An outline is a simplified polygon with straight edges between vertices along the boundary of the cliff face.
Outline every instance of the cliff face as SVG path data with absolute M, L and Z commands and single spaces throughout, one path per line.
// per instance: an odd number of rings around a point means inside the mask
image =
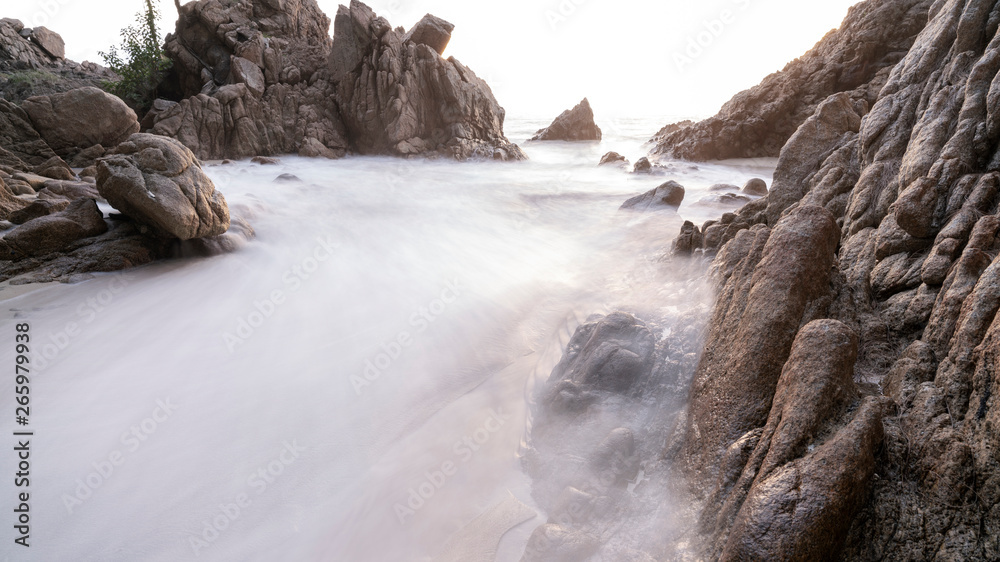
M 1000 321 L 995 321 L 1000 304 L 1000 200 L 1000 3 L 993 0 L 939 0 L 930 8 L 928 24 L 892 71 L 867 115 L 849 93 L 828 97 L 784 145 L 770 195 L 743 208 L 721 238 L 714 264 L 720 294 L 683 423 L 676 430 L 670 455 L 688 479 L 701 517 L 687 538 L 699 554 L 729 560 L 774 556 L 790 560 L 1000 560 L 1000 384 Z
M 781 71 L 769 76 L 759 85 L 740 93 L 722 107 L 716 116 L 697 123 L 688 122 L 665 126 L 652 140 L 656 145 L 650 154 L 696 161 L 754 157 L 776 157 L 783 145 L 824 99 L 836 93 L 847 92 L 854 105 L 870 107 L 874 103 L 892 68 L 908 50 L 926 22 L 931 0 L 870 0 L 851 8 L 840 28 L 831 32 L 806 54 L 790 63 Z

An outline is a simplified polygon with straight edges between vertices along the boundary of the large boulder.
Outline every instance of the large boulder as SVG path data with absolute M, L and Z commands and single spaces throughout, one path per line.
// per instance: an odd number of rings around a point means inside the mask
M 31 30 L 30 39 L 54 59 L 61 59 L 65 57 L 65 43 L 60 35 L 42 26 L 38 26 Z
M 651 154 L 698 161 L 752 157 L 776 157 L 785 143 L 803 122 L 814 113 L 819 103 L 835 93 L 846 92 L 852 102 L 868 107 L 873 105 L 891 70 L 907 51 L 927 22 L 931 0 L 871 0 L 852 7 L 839 29 L 828 34 L 809 52 L 788 64 L 784 69 L 765 78 L 759 85 L 740 93 L 722 107 L 717 115 L 697 123 L 681 123 L 665 127 L 652 140 L 656 145 Z
M 110 204 L 153 234 L 185 240 L 221 235 L 226 232 L 230 224 L 229 210 L 222 194 L 218 192 L 191 151 L 178 141 L 160 136 L 139 133 L 133 135 L 118 147 L 115 154 L 98 160 L 98 191 Z
M 438 54 L 442 54 L 450 41 L 451 33 L 454 29 L 454 25 L 442 19 L 427 13 L 423 18 L 408 31 L 404 37 L 404 42 L 411 42 L 417 44 L 423 44 L 428 46 L 435 50 Z
M 536 141 L 594 141 L 601 140 L 602 133 L 599 127 L 595 124 L 593 112 L 588 100 L 584 98 L 578 105 L 571 109 L 565 111 L 557 117 L 549 127 L 540 130 L 529 140 Z
M 353 148 L 361 153 L 398 155 L 437 154 L 459 159 L 480 158 L 504 160 L 525 158 L 523 152 L 507 140 L 503 132 L 505 112 L 498 104 L 487 84 L 453 57 L 444 59 L 434 46 L 414 41 L 417 29 L 410 37 L 395 28 L 360 1 L 352 0 L 349 7 L 341 6 L 334 20 L 334 40 L 329 59 L 329 78 Z
M 25 100 L 21 106 L 40 135 L 58 155 L 67 156 L 96 145 L 112 148 L 140 130 L 135 112 L 117 97 L 94 87 L 85 87 L 58 94 L 34 97 Z

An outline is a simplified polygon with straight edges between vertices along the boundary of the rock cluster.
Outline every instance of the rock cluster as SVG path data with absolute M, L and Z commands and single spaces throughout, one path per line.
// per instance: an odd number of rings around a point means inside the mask
M 454 26 L 429 14 L 406 33 L 395 29 L 357 0 L 339 10 L 334 23 L 334 39 L 329 36 L 330 21 L 314 0 L 257 0 L 235 3 L 218 0 L 199 0 L 181 6 L 176 31 L 167 37 L 165 51 L 175 64 L 164 89 L 174 91 L 179 102 L 160 100 L 148 124 L 151 132 L 180 140 L 202 159 L 238 158 L 286 153 L 337 158 L 351 151 L 363 154 L 418 155 L 443 155 L 461 159 L 472 158 L 521 159 L 524 154 L 503 136 L 503 112 L 486 84 L 454 58 L 441 58 Z
M 594 115 L 588 100 L 584 98 L 578 105 L 562 113 L 546 128 L 540 130 L 529 140 L 534 141 L 599 141 L 602 137 L 602 130 L 594 123 Z
M 995 0 L 949 0 L 936 3 L 925 28 L 889 75 L 870 110 L 845 91 L 826 97 L 783 146 L 770 193 L 704 230 L 687 224 L 674 247 L 717 252 L 713 263 L 719 298 L 684 420 L 675 433 L 670 454 L 690 483 L 699 519 L 686 542 L 675 542 L 676 554 L 708 559 L 871 560 L 994 560 L 1000 558 L 1000 462 L 995 451 L 1000 450 L 1000 380 L 996 373 L 1000 336 L 997 260 L 1000 253 L 1000 132 L 993 98 L 1000 61 Z M 867 11 L 891 4 L 868 2 Z
M 408 34 L 393 28 L 384 18 L 378 18 L 367 5 L 353 0 L 349 7 L 341 6 L 334 21 L 334 39 L 328 67 L 330 83 L 353 149 L 361 153 L 404 155 L 437 154 L 461 159 L 480 158 L 503 160 L 524 159 L 524 153 L 502 135 L 505 112 L 496 101 L 488 85 L 454 57 L 442 58 L 442 51 L 450 39 L 452 25 L 431 15 L 425 16 Z
M 102 81 L 112 80 L 116 77 L 110 70 L 90 62 L 78 63 L 65 59 L 64 42 L 60 35 L 44 27 L 26 28 L 21 21 L 3 17 L 0 21 L 0 98 L 17 103 L 33 96 L 59 93 L 87 86 L 99 86 Z
M 805 55 L 788 64 L 782 71 L 769 76 L 759 85 L 740 93 L 722 107 L 718 115 L 697 123 L 685 122 L 666 126 L 650 141 L 656 144 L 651 154 L 697 161 L 755 157 L 775 157 L 790 137 L 815 111 L 818 103 L 836 93 L 844 92 L 852 104 L 861 109 L 873 105 L 891 70 L 906 53 L 927 21 L 932 2 L 928 0 L 870 0 L 852 7 L 840 28 L 830 33 Z

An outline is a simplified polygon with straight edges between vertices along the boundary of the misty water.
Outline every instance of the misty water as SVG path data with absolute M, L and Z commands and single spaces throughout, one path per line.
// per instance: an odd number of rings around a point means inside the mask
M 595 164 L 612 149 L 635 161 L 662 120 L 622 120 L 605 124 L 606 139 L 601 143 L 523 143 L 544 122 L 510 120 L 507 136 L 524 147 L 531 160 L 519 163 L 468 163 L 364 157 L 330 161 L 283 157 L 279 165 L 205 163 L 206 169 L 233 209 L 253 225 L 258 238 L 234 254 L 164 263 L 67 285 L 53 285 L 4 301 L 6 335 L 15 322 L 29 322 L 35 343 L 32 388 L 32 547 L 27 554 L 0 547 L 11 560 L 436 560 L 457 540 L 492 542 L 499 560 L 519 560 L 528 536 L 547 516 L 534 503 L 520 459 L 532 390 L 551 371 L 573 329 L 591 314 L 623 309 L 642 317 L 665 319 L 684 307 L 709 305 L 704 278 L 661 260 L 685 218 L 700 224 L 740 205 L 721 203 L 710 185 L 771 177 L 773 160 L 673 166 L 668 176 L 638 176 Z M 681 209 L 645 215 L 617 211 L 623 201 L 672 178 L 688 191 Z M 511 496 L 538 514 L 508 532 L 467 528 L 467 524 Z M 12 400 L 4 400 L 0 425 L 8 436 L 15 431 Z M 2 378 L 0 396 L 13 396 L 13 378 Z M 275 182 L 282 173 L 299 178 Z

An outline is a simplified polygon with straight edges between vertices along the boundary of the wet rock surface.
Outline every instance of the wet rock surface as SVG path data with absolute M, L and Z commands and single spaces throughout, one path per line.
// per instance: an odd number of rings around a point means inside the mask
M 649 211 L 656 210 L 660 208 L 671 208 L 676 210 L 681 204 L 685 195 L 685 191 L 684 187 L 674 181 L 669 181 L 654 189 L 642 194 L 629 199 L 623 203 L 620 209 L 626 209 L 638 211 Z

